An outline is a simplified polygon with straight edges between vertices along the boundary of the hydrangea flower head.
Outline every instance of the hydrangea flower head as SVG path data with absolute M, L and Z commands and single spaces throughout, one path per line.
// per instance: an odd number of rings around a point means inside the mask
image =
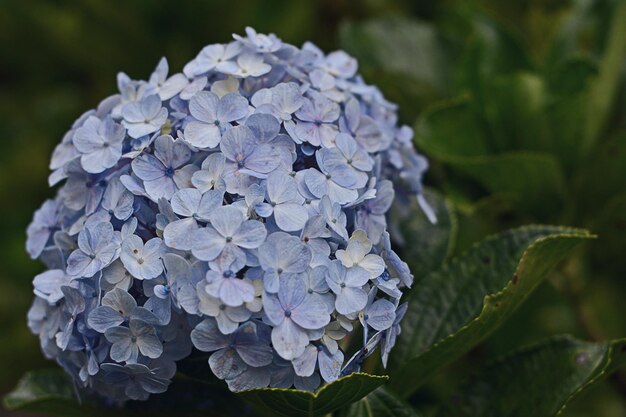
M 180 361 L 185 361 L 194 350 L 211 353 L 205 370 L 226 382 L 232 391 L 271 386 L 312 390 L 356 370 L 379 344 L 384 364 L 395 342 L 406 307 L 400 300 L 403 288 L 411 285 L 412 277 L 407 266 L 392 249 L 387 231 L 388 213 L 397 192 L 414 196 L 428 215 L 432 214 L 422 195 L 422 177 L 428 162 L 413 149 L 410 127 L 396 125 L 396 107 L 357 75 L 357 62 L 342 50 L 326 55 L 310 42 L 298 48 L 248 28 L 245 36 L 235 35 L 233 42 L 206 46 L 181 72 L 168 76 L 168 62 L 163 58 L 147 81 L 133 80 L 123 73 L 118 76 L 119 91 L 79 118 L 55 150 L 51 163 L 50 185 L 61 184 L 57 197 L 44 203 L 28 228 L 27 251 L 45 264 L 48 270 L 34 278 L 35 299 L 28 316 L 30 329 L 39 336 L 44 355 L 57 361 L 80 385 L 115 400 L 140 399 L 166 391 Z M 363 348 L 347 361 L 344 351 L 357 326 L 363 327 Z

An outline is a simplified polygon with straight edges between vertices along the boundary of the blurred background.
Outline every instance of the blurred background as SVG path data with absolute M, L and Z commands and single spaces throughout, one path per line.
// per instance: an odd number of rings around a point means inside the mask
M 261 32 L 273 32 L 287 42 L 299 45 L 309 39 L 326 51 L 342 48 L 357 57 L 365 80 L 379 86 L 388 99 L 399 103 L 402 122 L 415 126 L 417 147 L 432 160 L 425 183 L 453 206 L 453 254 L 489 234 L 522 224 L 547 223 L 586 227 L 599 234 L 599 240 L 585 246 L 537 290 L 513 319 L 467 356 L 441 373 L 412 400 L 428 416 L 432 406 L 484 360 L 555 333 L 570 333 L 587 340 L 626 337 L 626 109 L 626 5 L 618 0 L 463 0 L 417 1 L 413 0 L 227 1 L 196 1 L 174 2 L 101 0 L 45 1 L 0 0 L 0 119 L 4 126 L 0 159 L 0 353 L 0 394 L 10 390 L 27 369 L 52 366 L 43 359 L 36 339 L 26 328 L 26 313 L 32 298 L 31 278 L 43 269 L 24 252 L 25 230 L 35 209 L 56 191 L 47 188 L 48 160 L 55 145 L 79 115 L 116 90 L 115 75 L 122 70 L 134 78 L 147 78 L 162 55 L 168 58 L 172 72 L 179 71 L 205 44 L 230 40 L 232 32 L 241 33 L 248 24 Z M 626 378 L 617 374 L 577 399 L 564 416 L 626 417 Z M 403 249 L 406 259 L 419 259 L 419 248 L 409 241 Z M 418 279 L 421 266 L 414 260 L 412 266 Z

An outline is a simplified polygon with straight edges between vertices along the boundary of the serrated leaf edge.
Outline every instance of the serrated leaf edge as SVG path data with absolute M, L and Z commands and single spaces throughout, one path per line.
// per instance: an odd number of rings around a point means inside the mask
M 563 230 L 563 233 L 554 234 L 536 239 L 525 249 L 517 264 L 514 275 L 519 271 L 521 265 L 527 257 L 527 253 L 535 246 L 547 240 L 559 238 L 576 238 L 595 239 L 597 236 L 584 229 L 558 226 L 550 226 L 534 224 L 512 229 L 509 232 L 523 231 L 540 227 L 545 229 L 558 230 Z M 502 290 L 491 294 L 487 294 L 483 299 L 483 306 L 479 314 L 473 319 L 464 325 L 457 331 L 441 339 L 419 354 L 408 359 L 408 361 L 414 360 L 437 348 L 442 344 L 455 337 L 466 330 L 476 322 L 480 321 L 484 313 L 492 300 L 505 294 L 514 284 L 512 277 L 503 288 Z M 461 255 L 455 258 L 450 261 L 450 266 L 458 263 L 469 253 L 486 242 L 494 240 L 502 236 L 502 233 L 495 233 L 475 243 Z
M 258 388 L 247 390 L 242 391 L 237 394 L 249 393 L 272 392 L 297 393 L 305 395 L 310 396 L 315 399 L 319 397 L 324 391 L 333 385 L 339 382 L 348 380 L 357 376 L 361 376 L 379 380 L 384 381 L 388 380 L 390 376 L 384 375 L 378 375 L 370 374 L 362 372 L 355 372 L 340 378 L 334 381 L 323 386 L 314 392 L 305 391 L 296 389 L 280 388 Z
M 260 388 L 242 391 L 237 394 L 261 394 L 265 392 L 276 392 L 286 394 L 295 394 L 309 397 L 309 414 L 311 414 L 313 402 L 325 391 L 340 381 L 347 381 L 356 377 L 361 376 L 375 380 L 380 380 L 381 385 L 389 379 L 389 376 L 385 375 L 377 375 L 360 372 L 355 372 L 346 376 L 345 376 L 323 386 L 315 392 L 312 392 L 294 389 L 278 388 Z M 349 405 L 347 403 L 341 406 Z M 271 408 L 270 406 L 266 405 L 264 406 Z M 247 400 L 245 396 L 243 400 Z

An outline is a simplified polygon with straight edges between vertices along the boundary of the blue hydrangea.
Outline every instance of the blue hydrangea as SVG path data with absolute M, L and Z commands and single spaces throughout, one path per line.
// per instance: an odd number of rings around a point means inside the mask
M 208 45 L 181 72 L 172 74 L 164 57 L 146 82 L 118 75 L 119 93 L 108 98 L 76 121 L 52 154 L 50 185 L 61 184 L 57 197 L 42 204 L 27 230 L 27 252 L 48 268 L 33 279 L 35 299 L 27 317 L 30 329 L 40 338 L 43 354 L 59 363 L 83 387 L 118 401 L 142 400 L 167 390 L 180 361 L 185 361 L 195 350 L 211 353 L 205 371 L 224 381 L 232 391 L 271 386 L 311 390 L 357 370 L 379 345 L 384 365 L 396 340 L 406 308 L 399 300 L 413 279 L 408 267 L 392 249 L 388 232 L 389 212 L 396 194 L 413 195 L 428 217 L 435 218 L 422 193 L 422 178 L 428 162 L 413 149 L 411 128 L 397 125 L 396 107 L 357 74 L 357 61 L 341 50 L 326 55 L 310 42 L 299 48 L 282 42 L 275 34 L 263 35 L 250 28 L 227 44 Z M 363 347 L 346 360 L 347 340 L 361 326 Z

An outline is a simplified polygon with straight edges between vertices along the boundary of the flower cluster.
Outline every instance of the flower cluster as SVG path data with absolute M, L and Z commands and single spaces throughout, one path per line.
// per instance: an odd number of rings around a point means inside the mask
M 357 62 L 342 50 L 326 55 L 309 42 L 300 49 L 248 28 L 245 37 L 234 35 L 234 42 L 206 46 L 181 72 L 169 76 L 167 60 L 162 59 L 148 81 L 136 81 L 121 73 L 118 77 L 119 92 L 80 117 L 53 152 L 50 186 L 63 182 L 56 199 L 44 202 L 28 228 L 27 250 L 32 257 L 41 259 L 49 269 L 34 278 L 35 301 L 28 315 L 30 329 L 39 336 L 45 356 L 54 359 L 83 386 L 114 399 L 145 399 L 152 393 L 164 393 L 176 371 L 176 362 L 205 351 L 211 371 L 234 391 L 267 386 L 311 390 L 356 370 L 379 344 L 384 364 L 395 341 L 406 306 L 400 303 L 402 287 L 411 285 L 413 276 L 390 246 L 386 215 L 398 190 L 415 195 L 426 212 L 431 214 L 421 194 L 421 179 L 428 162 L 413 150 L 411 128 L 397 126 L 395 107 L 357 75 Z M 357 324 L 363 327 L 363 347 L 350 359 L 343 352 Z

